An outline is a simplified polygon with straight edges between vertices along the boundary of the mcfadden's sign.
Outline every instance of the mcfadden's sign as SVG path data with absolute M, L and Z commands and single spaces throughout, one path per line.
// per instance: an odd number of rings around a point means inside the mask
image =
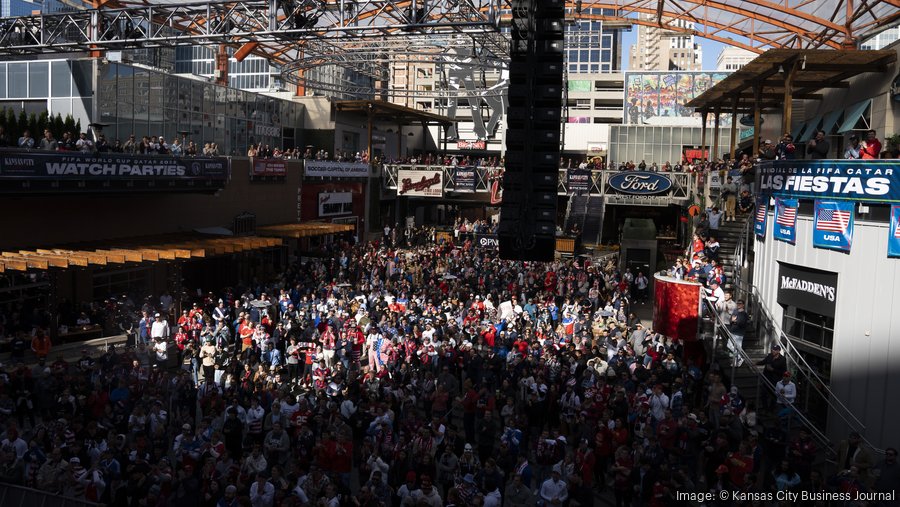
M 608 185 L 616 191 L 620 193 L 635 195 L 652 195 L 661 194 L 669 191 L 672 186 L 671 180 L 664 175 L 655 172 L 637 171 L 630 171 L 616 174 L 608 179 Z
M 879 203 L 900 202 L 900 163 L 895 161 L 867 160 L 788 160 L 764 163 L 758 166 L 758 187 L 762 193 L 778 197 L 788 197 L 812 199 L 824 198 Z
M 411 170 L 398 170 L 398 196 L 435 197 L 443 197 L 443 174 L 442 170 L 433 171 Z
M 229 175 L 230 161 L 226 158 L 185 158 L 162 155 L 130 155 L 110 153 L 96 154 L 34 152 L 30 151 L 17 151 L 0 154 L 0 179 L 69 180 L 189 180 L 213 180 L 226 181 Z
M 779 262 L 779 271 L 777 300 L 779 304 L 796 307 L 822 315 L 833 317 L 835 313 L 837 282 L 837 274 Z

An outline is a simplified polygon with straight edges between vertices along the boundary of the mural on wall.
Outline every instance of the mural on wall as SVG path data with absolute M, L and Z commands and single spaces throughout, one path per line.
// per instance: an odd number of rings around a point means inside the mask
M 509 86 L 508 71 L 501 71 L 499 80 L 491 86 L 487 86 L 484 66 L 469 52 L 459 49 L 454 54 L 445 56 L 442 73 L 445 77 L 446 89 L 441 93 L 446 94 L 446 104 L 445 115 L 456 120 L 460 99 L 466 100 L 471 113 L 472 129 L 478 140 L 487 140 L 495 137 L 501 120 L 508 106 L 507 90 Z M 447 139 L 451 141 L 459 139 L 457 124 L 453 123 L 448 129 Z
M 625 78 L 625 93 L 624 104 L 626 123 L 633 124 L 659 125 L 666 122 L 659 118 L 682 118 L 701 117 L 692 108 L 688 108 L 684 105 L 727 77 L 728 73 L 716 72 L 628 72 Z M 723 115 L 719 125 L 730 124 L 730 115 Z M 707 119 L 712 124 L 712 115 Z

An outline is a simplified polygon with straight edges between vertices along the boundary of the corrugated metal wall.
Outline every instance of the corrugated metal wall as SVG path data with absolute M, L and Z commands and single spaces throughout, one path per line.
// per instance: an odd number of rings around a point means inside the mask
M 779 261 L 821 270 L 838 273 L 831 380 L 831 389 L 866 427 L 866 439 L 879 448 L 897 445 L 895 426 L 900 414 L 900 357 L 900 259 L 887 258 L 888 224 L 856 221 L 852 249 L 849 254 L 812 247 L 812 217 L 798 217 L 796 245 L 774 240 L 771 235 L 774 214 L 769 212 L 767 237 L 763 241 L 755 240 L 754 284 L 758 287 L 778 326 L 782 325 L 783 309 L 777 302 Z M 835 443 L 846 437 L 847 427 L 843 420 L 831 413 L 827 433 Z

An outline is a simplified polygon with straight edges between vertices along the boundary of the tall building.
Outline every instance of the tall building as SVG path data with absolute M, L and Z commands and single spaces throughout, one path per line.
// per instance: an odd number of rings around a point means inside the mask
M 586 73 L 594 74 L 621 71 L 621 49 L 622 29 L 599 20 L 577 19 L 567 24 L 565 40 L 567 69 L 569 73 Z M 601 16 L 611 16 L 615 13 L 610 9 L 590 8 L 582 11 L 586 14 Z
M 239 63 L 232 55 L 229 59 L 228 82 L 229 87 L 258 92 L 267 91 L 281 86 L 273 76 L 273 74 L 277 77 L 279 70 L 265 59 L 255 55 L 251 55 Z M 200 46 L 178 46 L 175 52 L 175 74 L 191 74 L 207 78 L 214 78 L 216 68 L 215 55 L 216 49 L 212 47 Z M 229 48 L 229 53 L 233 54 L 234 49 Z
M 629 70 L 640 70 L 667 71 L 669 70 L 693 71 L 702 69 L 702 49 L 691 32 L 694 28 L 694 23 L 679 19 L 662 18 L 667 27 L 649 26 L 638 26 L 637 43 L 632 45 L 630 49 Z M 651 20 L 655 18 L 651 15 L 642 15 L 642 19 Z
M 716 70 L 721 71 L 734 71 L 738 70 L 758 56 L 758 55 L 750 51 L 740 48 L 732 46 L 727 46 L 722 49 L 717 58 Z
M 40 11 L 47 13 L 57 12 L 84 8 L 88 7 L 89 2 L 77 0 L 0 0 L 0 17 L 30 16 L 33 12 Z
M 900 25 L 898 25 L 883 31 L 862 42 L 861 49 L 866 50 L 877 50 L 882 49 L 900 39 Z

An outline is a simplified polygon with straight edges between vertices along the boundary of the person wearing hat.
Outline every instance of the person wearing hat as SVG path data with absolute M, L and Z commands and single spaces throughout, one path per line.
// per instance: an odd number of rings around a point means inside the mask
M 396 494 L 402 504 L 412 493 L 415 489 L 416 481 L 417 477 L 415 471 L 409 470 L 406 475 L 406 482 L 397 489 Z
M 159 312 L 154 314 L 154 320 L 151 326 L 150 333 L 150 338 L 154 343 L 160 340 L 166 341 L 170 335 L 170 331 L 168 323 Z
M 539 491 L 539 495 L 545 505 L 550 505 L 561 506 L 568 498 L 568 491 L 566 482 L 562 480 L 562 472 L 560 464 L 558 463 L 552 467 L 550 477 L 542 483 Z
M 772 161 L 776 160 L 777 155 L 773 144 L 771 140 L 766 139 L 763 144 L 759 149 L 759 159 L 762 161 Z
M 769 384 L 774 385 L 781 381 L 783 375 L 787 370 L 787 364 L 786 359 L 781 353 L 781 346 L 777 344 L 772 347 L 771 352 L 755 364 L 759 366 L 763 366 L 763 374 Z M 773 407 L 777 396 L 772 395 L 766 396 L 764 406 L 770 409 Z
M 849 159 L 853 160 L 862 158 L 862 147 L 860 143 L 859 135 L 853 133 L 849 138 L 848 146 L 845 151 L 843 157 L 845 159 Z
M 782 376 L 782 380 L 775 386 L 775 390 L 777 397 L 777 403 L 779 406 L 779 417 L 790 416 L 793 404 L 796 400 L 797 392 L 796 386 L 791 379 L 791 373 L 786 371 Z

